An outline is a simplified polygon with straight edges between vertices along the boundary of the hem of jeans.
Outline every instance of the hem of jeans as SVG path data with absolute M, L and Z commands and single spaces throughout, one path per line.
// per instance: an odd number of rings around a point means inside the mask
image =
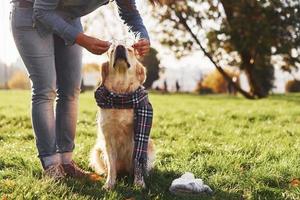
M 67 153 L 73 153 L 74 150 L 64 150 L 62 151 L 57 151 L 56 153 L 60 154 Z
M 42 158 L 51 156 L 56 154 L 59 152 L 54 151 L 56 152 L 44 154 L 38 154 L 38 158 L 42 159 Z
M 59 148 L 59 147 L 58 148 L 56 151 L 56 153 L 66 153 L 73 152 L 75 148 L 75 144 L 71 147 L 69 146 L 64 148 L 64 147 L 63 148 Z M 64 145 L 61 145 L 62 147 Z M 58 146 L 59 146 L 60 146 L 59 144 Z

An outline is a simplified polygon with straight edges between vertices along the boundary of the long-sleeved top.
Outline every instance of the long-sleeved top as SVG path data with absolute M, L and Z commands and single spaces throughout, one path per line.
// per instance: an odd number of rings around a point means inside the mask
M 58 35 L 65 40 L 66 44 L 73 44 L 78 34 L 82 31 L 82 27 L 75 24 L 74 19 L 78 18 L 87 14 L 91 12 L 104 5 L 109 3 L 109 0 L 27 0 L 33 2 L 34 2 L 34 14 L 33 18 L 38 29 L 41 34 L 51 31 Z M 138 34 L 140 38 L 144 38 L 149 40 L 149 36 L 142 19 L 136 7 L 135 0 L 115 0 L 118 7 L 118 11 L 121 18 L 134 34 Z

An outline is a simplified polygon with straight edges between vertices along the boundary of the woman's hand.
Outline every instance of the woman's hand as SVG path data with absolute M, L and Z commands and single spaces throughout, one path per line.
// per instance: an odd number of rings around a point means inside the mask
M 145 39 L 142 39 L 140 40 L 136 43 L 133 45 L 133 48 L 137 51 L 140 56 L 144 56 L 149 52 L 150 48 L 150 44 L 149 40 Z
M 76 43 L 81 46 L 88 50 L 90 52 L 97 55 L 100 55 L 106 52 L 109 48 L 111 44 L 110 42 L 99 40 L 99 39 L 88 36 L 83 33 L 81 33 L 77 36 L 76 41 Z

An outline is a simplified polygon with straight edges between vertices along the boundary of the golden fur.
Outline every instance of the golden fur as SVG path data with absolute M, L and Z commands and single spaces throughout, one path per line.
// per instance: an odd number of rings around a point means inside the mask
M 133 161 L 132 159 L 134 143 L 133 120 L 133 109 L 100 109 L 98 117 L 98 138 L 91 154 L 91 165 L 97 173 L 107 175 L 107 179 L 104 188 L 109 189 L 113 188 L 116 183 L 117 174 L 124 173 L 132 174 L 133 170 Z M 127 63 L 123 60 L 115 60 L 115 48 L 108 52 L 109 58 L 109 62 L 102 65 L 102 84 L 109 90 L 118 93 L 134 92 L 141 84 L 143 84 L 146 78 L 146 69 L 136 58 L 134 50 L 131 48 L 126 49 L 127 60 L 131 67 L 127 68 Z M 148 171 L 153 167 L 154 155 L 154 148 L 153 143 L 150 139 L 148 147 Z

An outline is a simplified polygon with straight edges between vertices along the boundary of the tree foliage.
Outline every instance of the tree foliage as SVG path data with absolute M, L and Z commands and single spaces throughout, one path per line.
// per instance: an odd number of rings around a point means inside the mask
M 91 73 L 96 72 L 96 73 L 98 72 L 100 76 L 101 66 L 99 64 L 95 63 L 87 63 L 83 65 L 82 72 L 85 73 Z
M 300 92 L 300 81 L 298 80 L 291 80 L 287 82 L 285 88 L 287 93 L 288 92 L 292 92 L 290 93 L 296 92 Z
M 207 90 L 208 88 L 214 93 L 226 93 L 235 92 L 230 90 L 232 90 L 231 84 L 216 70 L 204 77 L 203 81 L 200 82 L 196 91 L 202 93 L 201 90 L 203 89 Z M 239 78 L 238 80 L 239 74 L 239 73 L 230 69 L 225 69 L 226 73 L 233 79 L 233 81 L 239 84 Z
M 30 81 L 26 73 L 22 71 L 16 71 L 12 76 L 8 82 L 8 88 L 11 89 L 30 89 Z
M 146 88 L 150 88 L 152 86 L 153 82 L 159 78 L 159 66 L 160 62 L 157 57 L 158 52 L 153 48 L 150 48 L 150 50 L 148 54 L 141 60 L 143 64 L 147 69 L 147 77 L 145 82 L 144 85 Z
M 249 97 L 266 97 L 273 86 L 275 64 L 281 65 L 282 69 L 290 71 L 300 65 L 299 54 L 300 56 L 300 13 L 299 9 L 300 3 L 298 0 L 243 0 L 239 1 L 233 0 L 191 0 L 183 2 L 173 1 L 167 6 L 156 9 L 153 13 L 154 17 L 158 19 L 160 25 L 158 29 L 159 37 L 162 43 L 171 47 L 178 57 L 186 55 L 193 51 L 200 49 L 204 51 L 205 55 L 209 56 L 220 72 L 226 77 L 226 73 L 220 67 L 235 66 L 246 72 L 251 90 Z

